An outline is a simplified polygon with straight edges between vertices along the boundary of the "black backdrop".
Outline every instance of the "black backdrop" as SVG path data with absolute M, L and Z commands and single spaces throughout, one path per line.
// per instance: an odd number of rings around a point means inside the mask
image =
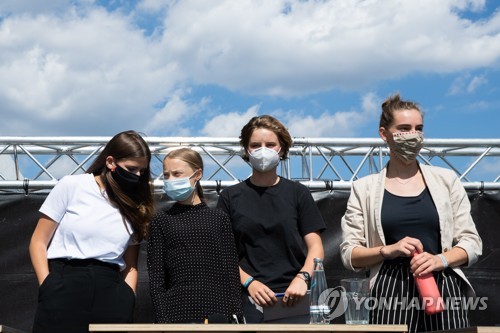
M 5 325 L 30 332 L 37 300 L 37 283 L 30 261 L 28 250 L 29 241 L 39 216 L 38 210 L 46 196 L 42 194 L 6 194 L 0 194 L 0 325 Z M 483 254 L 479 261 L 472 267 L 464 270 L 475 289 L 478 297 L 488 297 L 487 309 L 470 313 L 472 325 L 495 325 L 500 323 L 500 300 L 494 296 L 500 295 L 500 192 L 469 192 L 469 198 L 472 204 L 472 214 L 479 232 L 483 240 Z M 312 193 L 327 224 L 327 230 L 322 234 L 325 251 L 325 267 L 329 287 L 337 286 L 341 278 L 363 275 L 346 270 L 340 261 L 339 246 L 341 239 L 340 220 L 345 210 L 349 192 L 334 192 L 323 191 Z M 145 246 L 142 246 L 139 267 L 140 272 L 135 317 L 136 322 L 149 323 L 153 321 L 152 310 L 148 287 L 148 277 L 145 259 Z M 212 192 L 206 192 L 207 202 L 211 207 L 216 203 L 217 195 Z M 170 204 L 161 198 L 157 198 L 157 209 L 167 208 Z M 336 318 L 334 323 L 343 323 L 344 318 Z

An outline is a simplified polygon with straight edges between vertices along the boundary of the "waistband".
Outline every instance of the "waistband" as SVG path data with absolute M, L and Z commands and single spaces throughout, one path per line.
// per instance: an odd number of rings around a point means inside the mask
M 66 266 L 77 267 L 82 267 L 97 266 L 109 268 L 118 272 L 120 271 L 119 265 L 111 263 L 104 262 L 100 260 L 94 259 L 72 259 L 60 258 L 56 258 L 54 259 L 50 259 L 48 260 L 49 264 L 54 263 L 60 263 Z

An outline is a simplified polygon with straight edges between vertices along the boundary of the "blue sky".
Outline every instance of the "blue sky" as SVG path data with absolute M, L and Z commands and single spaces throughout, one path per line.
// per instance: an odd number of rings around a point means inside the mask
M 388 96 L 398 91 L 404 98 L 419 102 L 425 113 L 425 136 L 435 138 L 500 138 L 500 5 L 498 1 L 464 0 L 338 0 L 334 1 L 274 0 L 185 0 L 103 1 L 81 0 L 1 0 L 0 8 L 0 136 L 109 136 L 126 129 L 135 129 L 151 136 L 198 136 L 237 137 L 242 126 L 254 115 L 272 114 L 284 122 L 294 137 L 376 137 L 380 104 Z

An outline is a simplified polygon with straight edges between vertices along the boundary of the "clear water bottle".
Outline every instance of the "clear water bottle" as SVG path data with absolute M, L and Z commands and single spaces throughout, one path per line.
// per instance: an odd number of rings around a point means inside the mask
M 329 324 L 329 314 L 330 310 L 327 301 L 327 299 L 324 294 L 323 297 L 320 297 L 323 292 L 327 290 L 326 278 L 323 265 L 323 260 L 319 258 L 314 258 L 314 268 L 311 280 L 311 290 L 310 317 L 310 324 Z

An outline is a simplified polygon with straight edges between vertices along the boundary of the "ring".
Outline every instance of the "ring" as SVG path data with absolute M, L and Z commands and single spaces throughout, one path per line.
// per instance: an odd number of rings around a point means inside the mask
M 294 300 L 294 297 L 289 297 L 290 300 Z

